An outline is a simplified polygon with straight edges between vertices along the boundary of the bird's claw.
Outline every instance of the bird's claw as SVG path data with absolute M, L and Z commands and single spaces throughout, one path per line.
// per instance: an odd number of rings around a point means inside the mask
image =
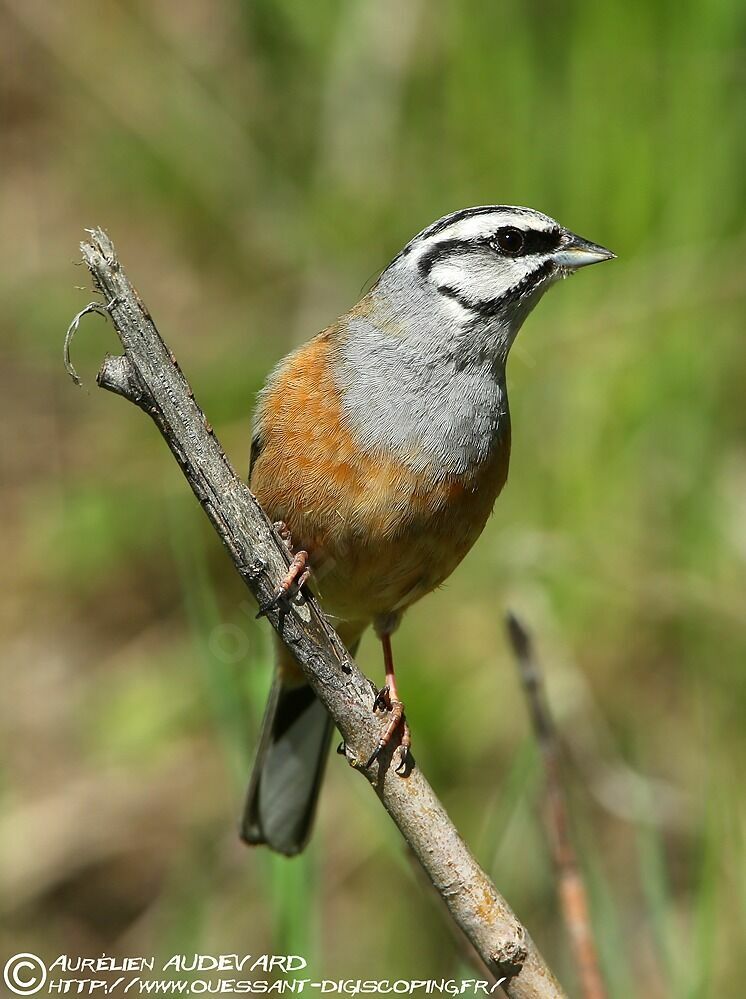
M 365 764 L 365 770 L 371 767 L 373 763 L 377 760 L 381 752 L 385 746 L 385 742 L 380 738 L 379 741 L 375 749 L 370 757 Z
M 373 707 L 383 707 L 390 711 L 391 716 L 379 739 L 376 747 L 365 765 L 365 769 L 369 768 L 378 758 L 383 750 L 390 742 L 397 729 L 401 727 L 401 741 L 393 754 L 398 757 L 398 762 L 395 767 L 395 772 L 403 777 L 408 771 L 410 757 L 409 750 L 411 743 L 411 735 L 404 713 L 404 704 L 397 699 L 391 697 L 390 689 L 387 684 L 377 695 Z
M 280 589 L 276 594 L 263 604 L 260 607 L 255 616 L 256 620 L 265 616 L 272 610 L 278 607 L 282 604 L 287 604 L 288 593 L 286 590 Z
M 289 568 L 276 594 L 268 601 L 260 607 L 256 615 L 257 619 L 267 615 L 273 609 L 283 604 L 287 605 L 291 591 L 296 592 L 300 591 L 310 576 L 310 570 L 308 566 L 308 554 L 304 549 L 294 554 Z
M 391 699 L 389 686 L 387 684 L 376 693 L 373 704 L 373 710 L 391 710 Z
M 272 524 L 280 538 L 291 553 L 292 553 L 292 536 L 290 530 L 284 521 L 276 521 Z
M 395 755 L 399 757 L 399 761 L 395 768 L 396 773 L 401 776 L 405 776 L 408 771 L 410 760 L 409 747 L 402 742 L 395 751 Z

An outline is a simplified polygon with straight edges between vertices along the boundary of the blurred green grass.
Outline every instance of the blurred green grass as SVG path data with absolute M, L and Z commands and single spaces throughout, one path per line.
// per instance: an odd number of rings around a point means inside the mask
M 538 634 L 556 713 L 567 736 L 573 812 L 612 995 L 730 996 L 742 992 L 746 805 L 743 783 L 746 637 L 746 352 L 743 339 L 746 231 L 744 52 L 746 12 L 736 1 L 458 4 L 367 0 L 146 3 L 80 0 L 61 5 L 5 0 L 0 5 L 0 110 L 2 123 L 0 404 L 6 433 L 0 461 L 3 681 L 0 834 L 9 845 L 1 873 L 3 946 L 46 953 L 301 950 L 329 977 L 371 976 L 384 955 L 387 974 L 436 977 L 460 967 L 442 918 L 402 858 L 398 836 L 359 778 L 332 759 L 317 835 L 306 857 L 290 864 L 241 849 L 234 832 L 270 669 L 269 636 L 252 619 L 243 590 L 151 426 L 122 402 L 93 390 L 96 363 L 115 342 L 100 320 L 87 320 L 74 346 L 88 392 L 73 390 L 59 360 L 64 326 L 89 299 L 86 275 L 72 266 L 84 225 L 104 224 L 235 464 L 246 469 L 253 397 L 277 358 L 353 304 L 365 284 L 422 225 L 465 204 L 530 203 L 619 252 L 618 262 L 554 290 L 522 332 L 509 368 L 514 448 L 510 482 L 481 541 L 450 582 L 409 614 L 395 642 L 418 756 L 456 821 L 549 957 L 572 982 L 536 805 L 540 780 L 517 684 L 500 628 L 503 607 L 519 609 Z M 372 676 L 381 674 L 375 643 L 365 641 L 360 660 Z

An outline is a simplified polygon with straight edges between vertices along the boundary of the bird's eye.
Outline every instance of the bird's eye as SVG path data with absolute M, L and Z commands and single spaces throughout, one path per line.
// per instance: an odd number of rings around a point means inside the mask
M 525 240 L 523 232 L 517 228 L 513 227 L 506 227 L 498 230 L 495 236 L 495 243 L 498 249 L 504 254 L 514 256 L 519 254 L 522 250 L 524 246 Z

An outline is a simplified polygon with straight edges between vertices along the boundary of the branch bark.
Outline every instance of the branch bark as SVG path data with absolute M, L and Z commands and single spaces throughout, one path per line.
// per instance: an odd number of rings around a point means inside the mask
M 562 999 L 564 994 L 528 934 L 469 851 L 418 767 L 403 779 L 389 767 L 391 753 L 384 753 L 368 772 L 363 767 L 378 741 L 379 725 L 372 712 L 373 689 L 326 620 L 314 597 L 299 597 L 289 610 L 282 607 L 269 611 L 269 620 L 294 656 L 314 690 L 329 711 L 343 737 L 348 761 L 366 777 L 446 904 L 454 920 L 498 979 L 505 979 L 504 991 L 513 999 Z M 162 340 L 151 317 L 119 263 L 111 240 L 101 229 L 93 229 L 80 249 L 124 349 L 124 356 L 106 356 L 97 378 L 98 385 L 135 403 L 153 419 L 248 588 L 260 604 L 272 598 L 290 562 L 287 551 L 249 489 L 236 474 L 199 406 L 171 351 Z M 77 316 L 66 337 L 66 359 L 69 373 L 77 378 L 68 358 L 69 341 L 80 320 Z

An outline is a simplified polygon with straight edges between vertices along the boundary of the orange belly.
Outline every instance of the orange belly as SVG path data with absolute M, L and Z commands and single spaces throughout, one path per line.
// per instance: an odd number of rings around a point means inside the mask
M 464 475 L 443 478 L 413 470 L 393 453 L 364 454 L 342 421 L 339 394 L 331 373 L 335 332 L 333 327 L 291 355 L 274 375 L 260 401 L 256 424 L 260 445 L 252 467 L 250 486 L 268 515 L 289 525 L 294 547 L 308 550 L 313 570 L 312 584 L 328 614 L 341 620 L 368 622 L 379 616 L 403 610 L 446 579 L 472 546 L 483 528 L 507 476 L 510 448 L 510 430 L 507 418 L 503 434 L 487 460 Z

